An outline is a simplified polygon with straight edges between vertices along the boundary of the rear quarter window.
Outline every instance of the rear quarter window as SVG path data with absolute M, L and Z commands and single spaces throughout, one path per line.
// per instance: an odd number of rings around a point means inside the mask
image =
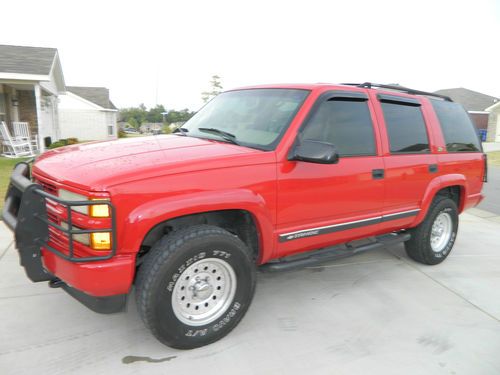
M 481 152 L 481 145 L 478 138 L 477 131 L 469 116 L 463 107 L 457 103 L 438 100 L 431 100 L 432 105 L 440 123 L 446 146 L 448 152 Z

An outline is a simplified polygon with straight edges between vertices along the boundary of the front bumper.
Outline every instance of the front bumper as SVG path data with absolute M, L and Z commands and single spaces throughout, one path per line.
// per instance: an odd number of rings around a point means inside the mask
M 44 191 L 40 185 L 31 181 L 30 174 L 30 163 L 22 162 L 16 165 L 11 176 L 10 183 L 6 196 L 2 216 L 6 225 L 14 232 L 16 247 L 19 253 L 21 266 L 25 268 L 28 278 L 34 282 L 48 281 L 60 278 L 63 282 L 62 286 L 66 291 L 88 307 L 98 312 L 111 312 L 120 311 L 125 306 L 126 292 L 112 281 L 132 280 L 134 258 L 130 256 L 116 256 L 116 234 L 115 209 L 111 202 L 106 200 L 98 201 L 66 201 Z M 74 229 L 71 218 L 72 207 L 89 205 L 91 204 L 105 204 L 110 207 L 111 215 L 111 228 L 89 229 Z M 104 255 L 83 257 L 74 255 L 73 235 L 92 232 L 111 232 L 112 244 L 111 250 Z M 47 215 L 46 200 L 58 203 L 67 209 L 68 228 L 63 227 L 49 220 Z M 69 245 L 66 253 L 51 246 L 49 236 L 49 227 L 52 227 L 67 235 Z M 104 305 L 104 310 L 98 307 Z

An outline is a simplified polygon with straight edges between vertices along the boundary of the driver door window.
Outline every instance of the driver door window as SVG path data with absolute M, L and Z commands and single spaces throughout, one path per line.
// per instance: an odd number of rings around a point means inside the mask
M 335 145 L 340 156 L 357 156 L 376 155 L 376 150 L 373 126 L 367 101 L 342 98 L 333 98 L 322 103 L 312 116 L 303 132 L 302 140 L 313 140 L 327 142 Z

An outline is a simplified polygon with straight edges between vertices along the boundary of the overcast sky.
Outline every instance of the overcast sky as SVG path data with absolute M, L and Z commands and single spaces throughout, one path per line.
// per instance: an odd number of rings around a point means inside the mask
M 104 86 L 111 90 L 111 98 L 118 107 L 135 106 L 142 102 L 149 106 L 164 104 L 168 109 L 197 108 L 201 105 L 200 92 L 207 89 L 211 75 L 221 75 L 224 89 L 251 84 L 289 82 L 364 82 L 395 83 L 419 89 L 432 91 L 443 88 L 463 87 L 500 97 L 500 0 L 442 1 L 437 0 L 399 1 L 336 1 L 294 0 L 208 1 L 98 1 L 90 0 L 54 1 L 25 0 L 2 2 L 0 44 L 58 47 L 67 85 Z

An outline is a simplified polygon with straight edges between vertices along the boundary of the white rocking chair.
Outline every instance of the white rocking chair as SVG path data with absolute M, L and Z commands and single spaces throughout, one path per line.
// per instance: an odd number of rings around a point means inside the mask
M 2 121 L 0 125 L 0 131 L 3 139 L 2 142 L 2 146 L 3 150 L 2 155 L 9 158 L 28 157 L 34 156 L 33 150 L 29 139 L 19 139 L 13 138 L 10 134 L 9 130 L 5 122 Z
M 31 144 L 32 151 L 38 151 L 38 142 L 36 134 L 32 136 L 30 131 L 29 124 L 28 122 L 12 122 L 14 134 L 14 140 L 20 141 L 23 140 L 28 140 L 32 143 Z

